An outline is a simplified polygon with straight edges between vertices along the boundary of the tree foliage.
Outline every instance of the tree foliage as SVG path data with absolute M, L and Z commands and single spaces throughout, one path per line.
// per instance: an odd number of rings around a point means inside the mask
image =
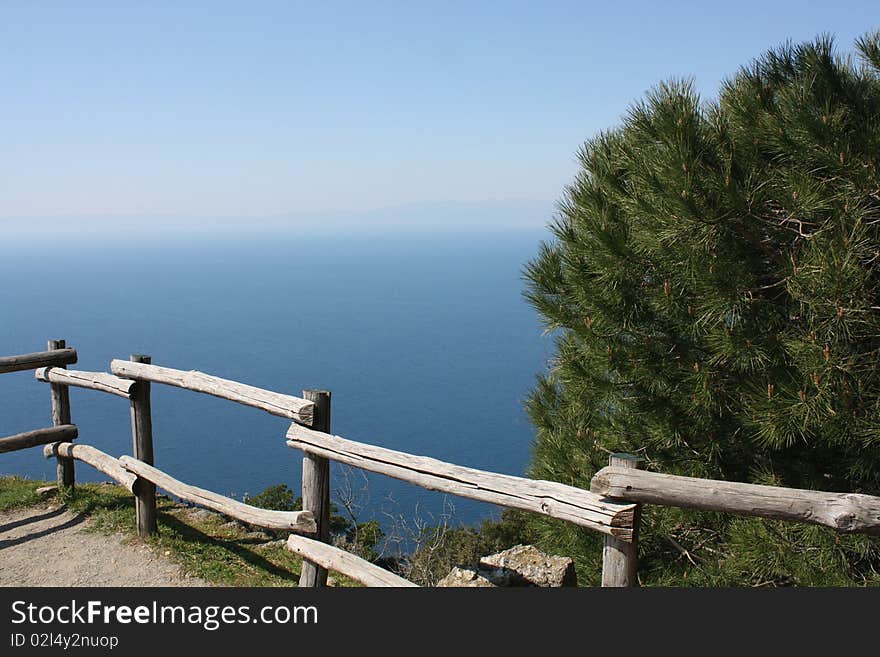
M 530 474 L 586 488 L 593 473 L 606 464 L 608 452 L 623 451 L 644 455 L 649 469 L 676 474 L 827 490 L 880 494 L 880 300 L 878 294 L 880 263 L 880 32 L 858 40 L 854 56 L 839 55 L 830 37 L 769 51 L 723 84 L 717 99 L 703 103 L 688 81 L 663 83 L 630 109 L 620 125 L 587 141 L 579 151 L 580 171 L 559 202 L 550 240 L 526 268 L 527 296 L 556 340 L 556 356 L 530 396 L 529 411 L 537 432 Z M 643 581 L 669 584 L 827 584 L 880 582 L 880 544 L 875 538 L 839 536 L 825 529 L 651 507 L 645 515 L 642 547 Z M 588 532 L 545 519 L 532 525 L 546 546 L 575 556 L 581 581 L 596 581 L 600 538 Z

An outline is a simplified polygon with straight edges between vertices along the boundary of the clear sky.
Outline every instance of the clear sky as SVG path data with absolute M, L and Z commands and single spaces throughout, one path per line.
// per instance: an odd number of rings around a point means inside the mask
M 119 2 L 0 0 L 0 218 L 150 215 L 251 217 L 292 212 L 363 210 L 429 201 L 555 200 L 575 171 L 575 153 L 582 140 L 613 123 L 651 86 L 668 77 L 693 77 L 704 95 L 714 95 L 721 80 L 764 50 L 788 39 L 805 40 L 825 31 L 837 35 L 839 48 L 849 50 L 855 37 L 880 26 L 879 1 L 813 1 L 668 2 L 632 0 L 613 2 L 259 2 Z

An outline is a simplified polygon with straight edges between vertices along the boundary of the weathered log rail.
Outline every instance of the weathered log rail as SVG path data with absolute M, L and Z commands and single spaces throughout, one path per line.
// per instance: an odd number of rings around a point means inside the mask
M 369 587 L 417 587 L 417 585 L 391 572 L 346 551 L 323 542 L 291 533 L 286 543 L 287 549 L 303 557 L 303 559 L 317 564 L 324 568 L 342 573 Z
M 21 433 L 6 437 L 0 438 L 0 453 L 9 452 L 59 441 L 70 441 L 77 437 L 78 431 L 75 425 L 67 424 L 63 425 L 40 429 Z
M 117 459 L 89 445 L 62 442 L 47 444 L 43 451 L 45 458 L 51 458 L 59 455 L 87 463 L 116 481 L 135 495 L 138 479 L 151 482 L 175 496 L 199 506 L 211 509 L 231 518 L 251 525 L 269 529 L 309 533 L 315 532 L 315 522 L 310 511 L 288 512 L 261 509 L 219 494 L 186 484 L 143 462 L 128 456 L 122 456 Z
M 137 383 L 133 380 L 120 378 L 108 373 L 80 371 L 76 370 L 62 369 L 55 367 L 42 367 L 35 370 L 35 378 L 40 381 L 61 385 L 90 389 L 111 394 L 128 399 L 132 389 Z
M 180 498 L 203 507 L 209 508 L 248 524 L 271 529 L 310 533 L 315 531 L 315 520 L 309 511 L 280 511 L 261 509 L 212 492 L 186 484 L 178 480 L 148 464 L 128 456 L 121 456 L 118 461 L 126 470 Z
M 589 491 L 555 482 L 535 480 L 478 470 L 330 435 L 330 392 L 305 390 L 303 398 L 269 391 L 195 371 L 186 371 L 152 365 L 148 356 L 133 356 L 131 361 L 112 360 L 109 373 L 68 370 L 65 366 L 77 361 L 76 351 L 61 341 L 49 341 L 49 351 L 0 358 L 0 373 L 34 369 L 36 379 L 51 385 L 53 426 L 0 439 L 0 453 L 44 444 L 44 456 L 59 459 L 59 485 L 73 486 L 73 461 L 88 463 L 134 493 L 138 506 L 138 531 L 143 535 L 155 532 L 155 486 L 189 502 L 211 509 L 251 525 L 292 532 L 285 546 L 304 558 L 300 586 L 324 586 L 329 568 L 370 586 L 416 586 L 411 582 L 329 544 L 329 462 L 335 461 L 402 480 L 427 489 L 542 514 L 604 533 L 602 586 L 637 586 L 639 509 L 642 504 L 656 504 L 823 525 L 840 532 L 880 535 L 880 497 L 860 494 L 823 492 L 685 477 L 639 470 L 636 456 L 617 454 L 593 477 Z M 268 511 L 186 484 L 154 467 L 149 389 L 150 382 L 174 386 L 244 404 L 293 421 L 286 433 L 286 445 L 303 451 L 303 512 Z M 70 421 L 68 387 L 86 388 L 128 399 L 131 406 L 134 455 L 115 458 L 91 446 L 71 443 L 79 431 Z
M 634 504 L 610 501 L 594 493 L 555 482 L 529 479 L 483 471 L 455 465 L 423 456 L 418 456 L 353 441 L 305 428 L 293 423 L 287 432 L 288 446 L 335 461 L 409 482 L 425 488 L 476 500 L 538 513 L 557 518 L 613 536 L 625 541 L 631 540 Z
M 134 493 L 137 476 L 125 469 L 119 460 L 89 445 L 61 442 L 48 444 L 44 448 L 43 453 L 46 458 L 61 456 L 86 463 L 113 479 L 132 493 Z
M 62 348 L 39 352 L 4 357 L 0 357 L 0 373 L 7 373 L 34 369 L 42 367 L 60 366 L 77 363 L 77 354 L 74 348 Z
M 591 491 L 609 498 L 636 502 L 720 512 L 823 525 L 844 533 L 880 534 L 880 497 L 859 494 L 826 492 L 688 477 L 614 467 L 606 467 L 596 473 L 591 482 Z
M 261 409 L 273 415 L 294 420 L 307 426 L 311 426 L 314 403 L 305 399 L 270 391 L 196 371 L 185 371 L 143 363 L 113 359 L 110 365 L 111 372 L 116 376 L 142 381 L 160 383 L 210 395 Z

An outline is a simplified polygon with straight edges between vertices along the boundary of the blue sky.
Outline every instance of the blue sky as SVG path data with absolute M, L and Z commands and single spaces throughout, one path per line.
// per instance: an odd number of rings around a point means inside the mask
M 836 35 L 841 49 L 849 49 L 855 37 L 880 26 L 878 2 L 736 2 L 714 7 L 705 2 L 264 2 L 49 2 L 0 0 L 0 218 L 118 216 L 255 217 L 285 213 L 358 211 L 430 201 L 553 201 L 575 172 L 575 153 L 582 140 L 611 125 L 651 86 L 669 77 L 693 77 L 704 95 L 714 95 L 721 80 L 764 50 L 788 39 L 805 40 L 825 31 Z

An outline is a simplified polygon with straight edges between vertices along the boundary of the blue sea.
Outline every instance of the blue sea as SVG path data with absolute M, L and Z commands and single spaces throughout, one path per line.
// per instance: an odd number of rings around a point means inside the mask
M 296 396 L 306 387 L 332 390 L 332 432 L 344 437 L 487 470 L 518 475 L 525 473 L 534 434 L 522 407 L 537 374 L 545 369 L 552 345 L 543 335 L 536 313 L 523 299 L 522 269 L 547 234 L 535 229 L 491 235 L 378 233 L 258 236 L 224 234 L 216 239 L 194 235 L 178 239 L 99 237 L 36 250 L 6 248 L 0 263 L 0 355 L 44 350 L 47 339 L 62 338 L 79 351 L 77 369 L 108 371 L 110 360 L 140 353 L 152 355 L 153 363 L 186 370 L 194 369 Z M 284 482 L 299 494 L 302 454 L 285 446 L 286 420 L 216 398 L 153 384 L 153 416 L 156 465 L 180 480 L 238 498 Z M 386 526 L 392 517 L 438 523 L 444 515 L 454 524 L 472 524 L 499 513 L 496 507 L 428 491 L 379 475 L 367 475 L 334 465 L 331 494 L 353 502 L 359 521 L 377 519 Z M 79 426 L 81 440 L 113 455 L 132 453 L 127 401 L 90 390 L 71 389 L 72 420 Z M 0 376 L 0 436 L 50 425 L 49 387 L 24 372 Z M 54 465 L 36 448 L 0 456 L 0 473 L 54 479 Z M 101 481 L 107 478 L 83 463 L 76 466 L 80 481 Z

